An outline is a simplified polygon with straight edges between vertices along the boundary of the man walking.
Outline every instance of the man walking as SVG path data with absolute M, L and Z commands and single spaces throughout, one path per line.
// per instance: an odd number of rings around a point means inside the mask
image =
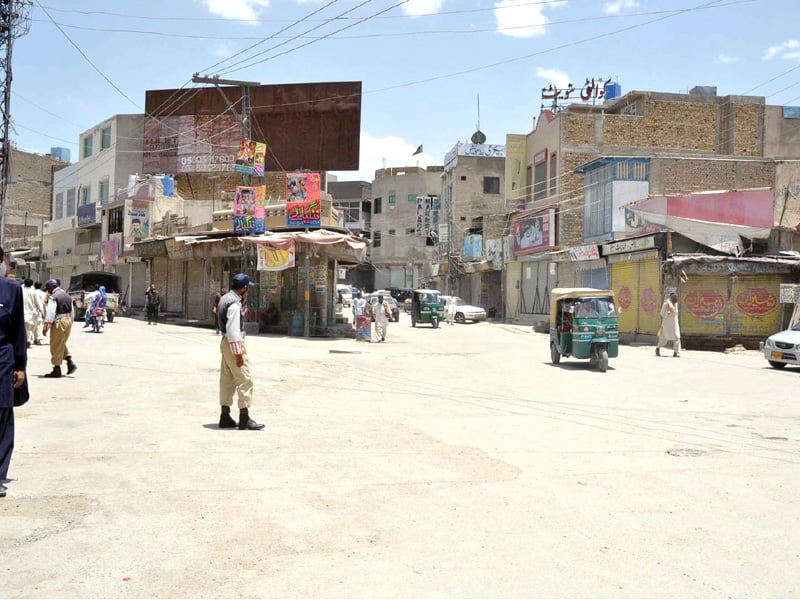
M 42 283 L 38 281 L 34 283 L 35 293 L 37 297 L 37 306 L 42 308 L 37 320 L 37 327 L 35 345 L 41 345 L 43 341 L 43 331 L 45 312 L 45 308 L 47 300 L 47 294 L 42 288 Z
M 156 288 L 155 284 L 152 282 L 146 292 L 146 310 L 148 322 L 148 325 L 152 324 L 157 326 L 158 315 L 160 304 L 160 295 Z
M 26 329 L 24 317 L 23 294 L 22 289 L 18 283 L 8 279 L 4 276 L 0 276 L 0 301 L 6 316 L 0 320 L 0 498 L 5 497 L 7 493 L 5 485 L 8 479 L 8 473 L 14 446 L 14 421 L 15 391 L 25 385 L 27 358 Z M 0 263 L 4 258 L 4 251 L 0 247 Z
M 680 357 L 681 344 L 680 341 L 680 331 L 678 313 L 678 297 L 676 293 L 672 292 L 669 297 L 663 304 L 660 313 L 662 321 L 658 334 L 658 340 L 655 352 L 656 356 L 660 356 L 660 348 L 667 345 L 670 340 L 673 344 L 673 357 Z
M 55 279 L 50 279 L 45 283 L 49 296 L 45 318 L 44 335 L 47 335 L 48 331 L 52 330 L 50 343 L 51 361 L 54 369 L 44 377 L 57 378 L 62 377 L 61 364 L 66 359 L 67 367 L 67 374 L 71 374 L 78 370 L 67 347 L 67 342 L 70 335 L 73 322 L 72 315 L 72 299 L 59 285 Z
M 383 295 L 379 295 L 375 307 L 375 329 L 378 342 L 384 342 L 388 328 L 389 319 L 391 316 L 391 309 L 388 303 L 384 298 Z
M 217 316 L 220 330 L 224 332 L 220 345 L 221 356 L 220 389 L 220 399 L 221 410 L 219 428 L 232 428 L 237 427 L 241 430 L 259 430 L 264 428 L 265 424 L 260 424 L 249 417 L 249 409 L 252 398 L 253 383 L 245 344 L 243 303 L 246 307 L 248 288 L 254 284 L 246 274 L 240 273 L 233 277 L 231 288 L 220 300 L 217 309 Z M 231 416 L 232 399 L 235 393 L 238 398 L 239 417 L 238 424 Z
M 24 280 L 24 287 L 22 288 L 23 296 L 25 325 L 27 334 L 27 348 L 30 348 L 32 344 L 36 341 L 38 324 L 43 312 L 43 307 L 40 303 L 40 299 L 33 287 L 33 281 L 29 278 Z

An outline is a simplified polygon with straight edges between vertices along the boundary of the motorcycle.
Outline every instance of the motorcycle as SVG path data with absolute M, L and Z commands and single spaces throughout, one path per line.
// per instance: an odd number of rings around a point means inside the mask
M 90 318 L 90 324 L 94 333 L 99 333 L 104 326 L 106 318 L 106 314 L 105 307 L 95 307 Z

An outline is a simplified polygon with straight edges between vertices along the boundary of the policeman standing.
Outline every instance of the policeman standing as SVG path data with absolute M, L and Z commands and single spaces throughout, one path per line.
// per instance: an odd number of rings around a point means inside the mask
M 62 378 L 61 363 L 66 359 L 67 367 L 67 374 L 73 374 L 77 369 L 66 344 L 71 332 L 73 322 L 72 315 L 72 299 L 59 285 L 55 279 L 48 279 L 45 285 L 50 295 L 47 303 L 44 329 L 43 334 L 47 334 L 48 330 L 52 330 L 50 348 L 53 370 L 44 376 L 51 378 Z
M 218 326 L 223 335 L 220 345 L 221 356 L 220 397 L 221 413 L 219 423 L 219 428 L 232 428 L 237 427 L 241 430 L 259 430 L 265 427 L 249 417 L 249 409 L 252 398 L 253 383 L 244 341 L 244 319 L 243 304 L 245 307 L 249 287 L 255 285 L 245 273 L 239 273 L 233 277 L 230 291 L 221 297 L 217 309 Z M 238 423 L 230 416 L 233 394 L 238 394 L 239 419 Z

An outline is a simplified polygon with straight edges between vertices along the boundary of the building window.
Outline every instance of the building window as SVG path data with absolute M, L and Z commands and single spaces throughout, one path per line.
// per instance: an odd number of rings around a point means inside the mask
M 526 206 L 530 203 L 532 196 L 533 174 L 532 167 L 528 166 L 526 170 L 526 183 L 525 192 L 526 202 Z
M 380 231 L 376 231 L 372 233 L 373 237 L 373 248 L 379 248 L 381 245 L 381 233 Z
M 548 192 L 547 171 L 547 160 L 542 161 L 534 166 L 534 200 L 545 198 Z
M 123 223 L 124 219 L 123 214 L 123 207 L 119 207 L 113 209 L 109 211 L 108 234 L 121 233 L 123 232 Z
M 109 199 L 109 181 L 107 178 L 99 181 L 99 203 L 103 204 L 107 203 Z
M 415 229 L 413 228 L 406 228 L 405 233 L 407 236 L 416 234 L 415 233 Z
M 107 149 L 111 147 L 111 126 L 102 129 L 101 134 L 101 149 Z
M 64 215 L 63 193 L 58 193 L 55 198 L 54 215 L 54 219 L 62 219 Z
M 396 230 L 394 229 L 389 229 L 388 231 L 388 235 L 391 236 L 395 236 L 396 234 Z
M 483 190 L 485 194 L 500 194 L 500 181 L 499 177 L 484 177 L 483 182 Z
M 583 228 L 585 239 L 600 237 L 609 234 L 612 228 L 612 165 L 605 165 L 604 167 L 598 168 L 586 173 L 584 179 L 585 192 Z
M 394 211 L 396 207 L 396 198 L 395 194 L 390 194 L 388 198 L 389 202 L 389 211 Z
M 549 194 L 553 196 L 556 192 L 557 181 L 558 175 L 558 171 L 557 154 L 551 154 L 550 158 L 549 175 Z
M 93 138 L 91 134 L 83 138 L 82 147 L 82 158 L 87 158 L 92 156 L 93 146 Z
M 76 215 L 76 197 L 74 188 L 67 191 L 66 200 L 66 216 L 71 217 Z
M 382 211 L 382 198 L 375 198 L 373 202 L 374 214 L 380 214 Z
M 460 176 L 460 180 L 462 181 L 466 181 L 466 179 L 467 179 L 465 175 L 461 175 L 463 176 Z
M 408 194 L 408 201 L 413 203 L 416 202 L 417 196 L 417 194 Z
M 80 204 L 82 205 L 91 204 L 91 186 L 85 186 L 80 188 Z

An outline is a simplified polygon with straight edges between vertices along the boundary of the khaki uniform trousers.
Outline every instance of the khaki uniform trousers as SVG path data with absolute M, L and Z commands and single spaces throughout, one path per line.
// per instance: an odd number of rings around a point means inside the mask
M 249 409 L 252 400 L 253 382 L 250 372 L 248 356 L 245 348 L 242 355 L 243 361 L 242 367 L 236 366 L 236 360 L 230 348 L 227 335 L 223 335 L 220 344 L 221 357 L 220 378 L 220 406 L 231 406 L 234 393 L 238 394 L 238 409 Z
M 59 366 L 67 357 L 71 355 L 66 344 L 71 332 L 72 320 L 71 316 L 62 316 L 56 318 L 50 329 L 50 341 L 51 363 L 54 366 Z

